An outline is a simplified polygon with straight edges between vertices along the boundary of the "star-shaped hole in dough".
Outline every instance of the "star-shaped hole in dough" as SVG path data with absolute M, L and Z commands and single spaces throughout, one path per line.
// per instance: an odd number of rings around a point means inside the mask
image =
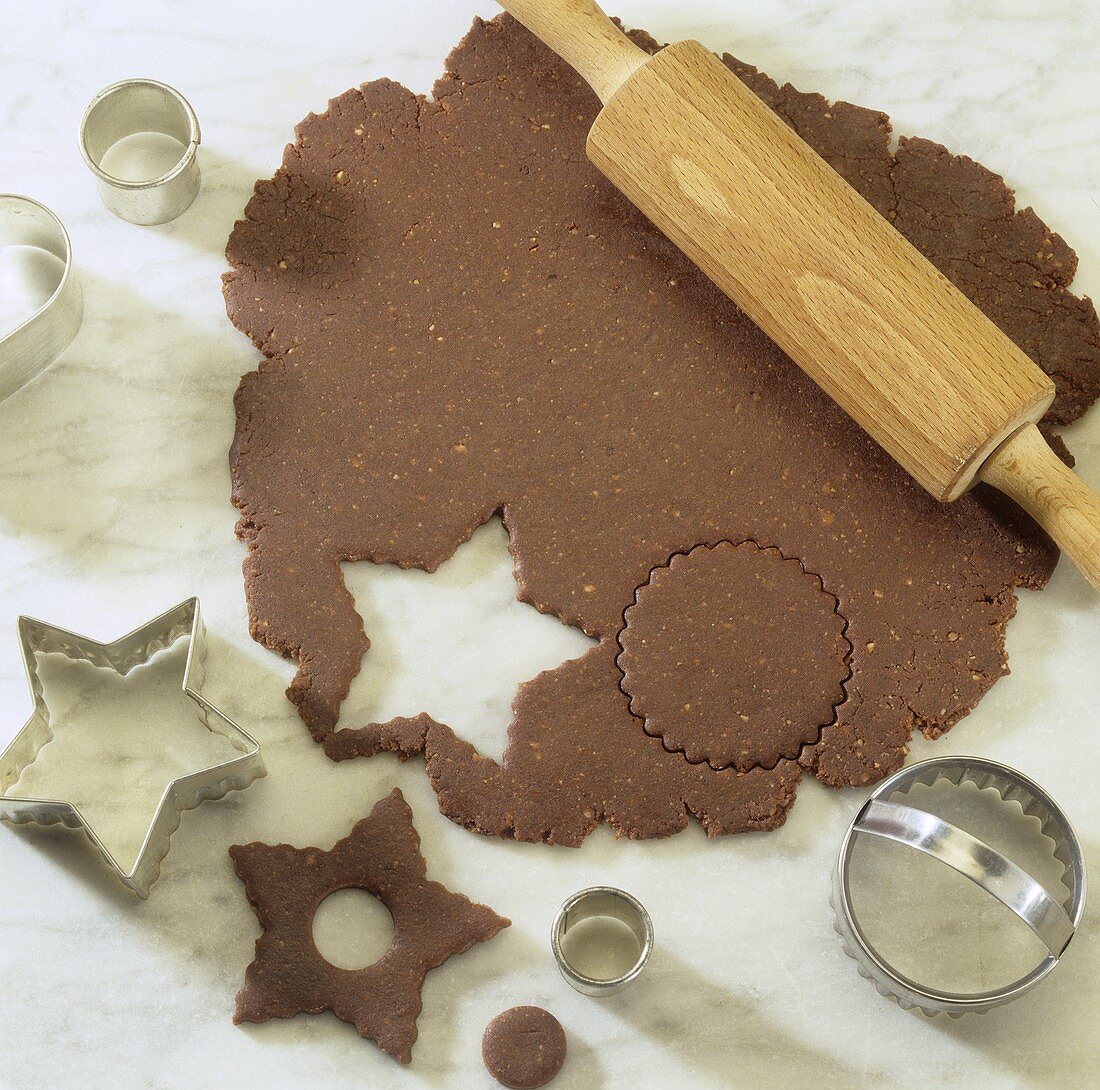
M 257 1022 L 329 1010 L 403 1063 L 410 1062 L 425 975 L 451 957 L 489 939 L 511 922 L 487 908 L 428 879 L 410 809 L 397 788 L 330 850 L 254 843 L 228 849 L 263 930 L 236 1001 L 235 1022 Z M 328 896 L 343 889 L 361 889 L 379 898 L 393 919 L 393 939 L 387 952 L 375 964 L 356 971 L 338 968 L 323 959 L 312 936 L 313 914 Z
M 579 629 L 520 600 L 508 533 L 498 516 L 485 523 L 434 572 L 401 569 L 397 565 L 351 562 L 343 564 L 344 579 L 372 641 L 343 706 L 333 752 L 377 733 L 363 724 L 386 725 L 396 732 L 404 725 L 418 747 L 428 720 L 446 724 L 484 755 L 500 761 L 506 746 L 513 701 L 521 683 L 585 654 L 597 644 Z

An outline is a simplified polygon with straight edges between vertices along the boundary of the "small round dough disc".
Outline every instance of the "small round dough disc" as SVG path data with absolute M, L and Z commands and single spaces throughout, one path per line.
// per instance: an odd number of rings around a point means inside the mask
M 489 1023 L 483 1038 L 482 1053 L 485 1066 L 499 1083 L 514 1090 L 532 1090 L 548 1083 L 558 1074 L 564 1062 L 567 1046 L 564 1030 L 556 1018 L 546 1010 L 533 1006 L 518 1006 L 501 1013 Z

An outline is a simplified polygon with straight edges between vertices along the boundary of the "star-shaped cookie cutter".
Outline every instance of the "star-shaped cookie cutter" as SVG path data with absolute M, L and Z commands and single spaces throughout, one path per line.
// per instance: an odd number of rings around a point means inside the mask
M 105 644 L 26 616 L 19 617 L 18 627 L 25 670 L 34 700 L 34 709 L 28 721 L 0 756 L 0 819 L 19 824 L 33 822 L 42 825 L 60 824 L 82 830 L 123 884 L 144 899 L 157 879 L 173 833 L 178 828 L 183 810 L 194 808 L 207 799 L 221 799 L 231 790 L 242 790 L 266 773 L 257 741 L 202 696 L 206 635 L 197 597 L 192 597 L 115 641 Z M 204 726 L 228 739 L 241 755 L 170 780 L 164 790 L 131 871 L 124 870 L 72 801 L 14 796 L 6 794 L 53 736 L 36 658 L 37 653 L 61 653 L 70 659 L 112 669 L 122 677 L 185 635 L 190 639 L 182 684 L 183 692 L 198 704 Z

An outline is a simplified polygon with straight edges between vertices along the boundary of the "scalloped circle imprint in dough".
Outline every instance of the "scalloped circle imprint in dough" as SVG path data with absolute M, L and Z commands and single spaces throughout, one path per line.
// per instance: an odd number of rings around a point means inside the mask
M 822 728 L 834 721 L 836 707 L 844 698 L 851 650 L 837 599 L 796 559 L 785 559 L 779 550 L 747 541 L 696 547 L 652 571 L 625 614 L 626 625 L 620 635 L 622 686 L 648 734 L 661 737 L 667 750 L 682 752 L 690 763 L 706 762 L 715 769 L 773 767 L 780 758 L 794 758 L 805 743 L 817 742 Z

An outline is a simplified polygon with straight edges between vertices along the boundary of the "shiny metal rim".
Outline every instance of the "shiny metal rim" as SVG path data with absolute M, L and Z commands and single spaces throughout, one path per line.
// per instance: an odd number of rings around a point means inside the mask
M 1018 997 L 1048 975 L 1063 955 L 1083 916 L 1086 890 L 1085 868 L 1080 843 L 1066 815 L 1043 788 L 1012 767 L 977 757 L 944 757 L 916 764 L 889 777 L 873 793 L 851 823 L 840 848 L 834 869 L 831 900 L 835 915 L 835 927 L 848 954 L 882 994 L 895 999 L 905 1008 L 917 1008 L 930 1015 L 945 1013 L 957 1017 L 965 1013 L 985 1011 Z M 851 899 L 849 868 L 856 837 L 868 833 L 899 840 L 936 857 L 997 896 L 1046 942 L 1050 952 L 1028 973 L 1000 989 L 972 994 L 955 993 L 936 989 L 906 977 L 884 960 L 859 927 Z M 957 785 L 969 781 L 981 788 L 993 787 L 1005 801 L 1017 801 L 1024 813 L 1039 819 L 1042 831 L 1054 844 L 1054 855 L 1065 867 L 1067 897 L 1053 910 L 1043 901 L 1046 891 L 1037 892 L 1023 904 L 1013 905 L 997 888 L 998 881 L 1020 879 L 1002 864 L 1018 870 L 998 852 L 955 827 L 925 812 L 883 801 L 919 783 L 931 785 L 943 778 Z M 966 862 L 987 870 L 986 874 L 971 873 L 946 848 L 968 843 L 975 848 Z M 1025 882 L 1042 890 L 1028 875 Z M 890 819 L 896 819 L 895 828 L 889 831 Z
M 637 979 L 644 969 L 654 946 L 654 933 L 651 919 L 646 909 L 639 900 L 623 890 L 608 886 L 595 886 L 576 892 L 564 902 L 555 917 L 551 930 L 551 945 L 554 956 L 563 977 L 577 992 L 596 997 L 605 997 L 619 992 Z M 595 978 L 585 975 L 570 962 L 563 949 L 563 940 L 568 931 L 578 922 L 594 917 L 608 917 L 620 920 L 630 928 L 639 943 L 639 952 L 633 965 L 625 972 L 613 978 Z

